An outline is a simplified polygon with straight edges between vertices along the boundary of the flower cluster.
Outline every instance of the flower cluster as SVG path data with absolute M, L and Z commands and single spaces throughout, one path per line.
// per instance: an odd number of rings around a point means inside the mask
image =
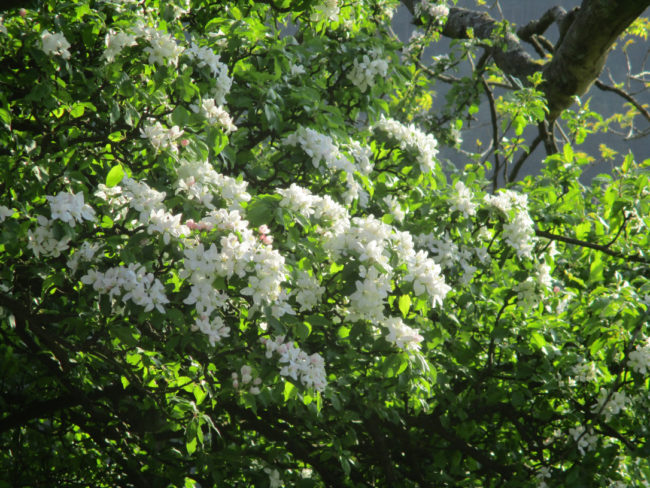
M 300 306 L 300 311 L 308 311 L 314 308 L 320 301 L 321 297 L 325 291 L 325 288 L 321 286 L 317 278 L 302 270 L 296 270 L 296 277 L 293 282 L 294 288 L 291 294 L 295 296 L 296 301 Z
M 450 286 L 446 284 L 441 272 L 441 267 L 422 250 L 406 258 L 408 273 L 404 279 L 408 281 L 412 281 L 414 293 L 419 296 L 426 295 L 430 298 L 433 306 L 440 305 L 447 294 L 451 290 Z
M 199 46 L 193 43 L 185 53 L 197 63 L 199 67 L 205 67 L 209 69 L 210 75 L 216 82 L 212 95 L 214 100 L 217 105 L 222 105 L 226 103 L 225 98 L 230 91 L 232 84 L 232 79 L 228 74 L 228 69 L 226 65 L 220 61 L 220 56 L 206 46 Z
M 119 203 L 123 200 L 117 196 L 121 193 L 130 207 L 134 209 L 140 213 L 140 219 L 145 222 L 151 212 L 159 209 L 164 208 L 162 204 L 166 195 L 164 192 L 159 192 L 149 187 L 146 183 L 137 181 L 128 177 L 124 177 L 122 181 L 123 187 L 118 186 L 114 187 L 110 195 L 112 199 L 116 199 Z
M 322 224 L 330 228 L 336 233 L 342 232 L 349 227 L 350 223 L 348 211 L 343 206 L 336 202 L 328 195 L 321 197 L 313 194 L 308 190 L 294 183 L 287 189 L 279 189 L 275 192 L 283 197 L 279 205 L 308 219 L 312 214 L 314 218 L 319 220 Z
M 237 130 L 237 129 L 228 113 L 221 105 L 217 105 L 213 98 L 207 98 L 202 100 L 200 106 L 196 105 L 191 105 L 190 108 L 196 113 L 200 113 L 210 125 L 215 125 L 220 127 L 224 130 L 226 134 L 229 134 Z
M 588 429 L 583 426 L 578 426 L 569 429 L 569 433 L 573 439 L 577 444 L 578 449 L 583 456 L 586 452 L 594 450 L 596 448 L 599 438 L 597 434 L 595 434 L 591 428 Z
M 419 350 L 423 337 L 414 329 L 408 326 L 400 318 L 393 317 L 384 319 L 382 324 L 388 331 L 388 335 L 386 336 L 386 340 L 394 344 L 399 348 L 405 350 Z
M 305 153 L 312 158 L 312 164 L 323 172 L 327 169 L 332 172 L 343 171 L 346 178 L 347 191 L 343 194 L 346 203 L 351 203 L 354 199 L 359 199 L 359 203 L 361 207 L 365 206 L 368 200 L 368 196 L 354 177 L 354 173 L 359 171 L 353 163 L 341 153 L 339 147 L 333 142 L 332 138 L 309 128 L 299 127 L 298 130 L 288 136 L 284 140 L 285 144 L 293 146 L 300 146 Z M 325 163 L 325 168 L 320 166 L 321 161 Z
M 389 212 L 397 222 L 401 223 L 404 219 L 406 213 L 402 208 L 398 199 L 393 195 L 388 195 L 384 197 L 383 201 L 388 208 Z
M 279 355 L 279 362 L 282 366 L 280 372 L 282 376 L 289 377 L 296 381 L 300 381 L 306 388 L 312 388 L 317 391 L 322 392 L 325 388 L 327 384 L 323 358 L 317 353 L 310 355 L 306 353 L 293 343 L 288 342 L 284 342 L 284 337 L 278 337 L 274 340 L 263 337 L 259 340 L 266 346 L 266 357 L 271 358 L 274 353 Z
M 390 138 L 396 140 L 402 150 L 415 153 L 422 172 L 427 172 L 432 170 L 435 166 L 437 153 L 437 140 L 431 135 L 423 132 L 412 124 L 405 126 L 395 119 L 387 118 L 382 114 L 381 118 L 374 127 L 374 131 L 380 131 L 384 133 Z
M 37 258 L 42 255 L 45 256 L 57 257 L 69 247 L 70 237 L 66 236 L 58 236 L 53 226 L 53 220 L 50 220 L 40 214 L 37 218 L 38 225 L 35 230 L 28 230 L 28 247 L 34 254 Z
M 328 20 L 332 22 L 338 21 L 339 17 L 339 11 L 338 0 L 324 0 L 322 3 L 316 6 L 310 17 L 313 22 L 319 22 L 324 20 Z
M 628 358 L 628 363 L 631 369 L 640 374 L 646 375 L 650 369 L 650 339 L 646 338 L 642 344 L 636 346 L 635 350 L 630 352 Z
M 252 368 L 247 365 L 243 365 L 240 370 L 240 374 L 234 371 L 231 375 L 234 389 L 238 389 L 242 386 L 250 384 L 249 393 L 256 395 L 260 393 L 259 385 L 262 383 L 262 379 L 258 377 L 253 378 L 252 373 Z
M 474 255 L 477 257 L 480 262 L 486 264 L 491 259 L 485 247 L 469 248 L 458 244 L 452 240 L 448 232 L 446 232 L 442 239 L 438 239 L 433 233 L 417 235 L 416 240 L 417 244 L 428 249 L 434 256 L 435 261 L 445 270 L 452 270 L 457 274 L 459 270 L 457 264 L 463 272 L 459 279 L 461 284 L 466 284 L 470 282 L 478 268 L 470 263 Z
M 381 58 L 379 52 L 374 50 L 367 54 L 363 54 L 360 63 L 358 59 L 354 59 L 353 65 L 347 76 L 354 85 L 363 93 L 370 87 L 374 86 L 376 77 L 386 77 L 388 72 L 388 63 L 385 59 Z
M 146 222 L 147 228 L 149 234 L 158 233 L 162 233 L 165 244 L 169 244 L 171 238 L 177 239 L 183 236 L 189 235 L 190 231 L 189 227 L 181 223 L 182 214 L 178 214 L 174 215 L 168 212 L 163 208 L 159 208 L 151 211 Z
M 94 290 L 101 294 L 107 294 L 111 300 L 122 294 L 121 301 L 125 303 L 130 300 L 137 305 L 143 307 L 146 313 L 156 308 L 160 313 L 165 313 L 164 305 L 169 303 L 162 284 L 152 273 L 147 273 L 144 267 L 139 264 L 132 263 L 126 266 L 113 267 L 102 273 L 93 268 L 80 278 L 82 283 L 93 286 Z
M 483 200 L 488 206 L 497 209 L 508 218 L 508 222 L 504 224 L 503 229 L 504 239 L 510 246 L 514 248 L 519 257 L 523 257 L 532 258 L 532 252 L 535 241 L 534 223 L 528 214 L 527 205 L 527 196 L 511 190 L 503 190 L 494 195 L 486 195 Z
M 176 125 L 169 129 L 165 128 L 160 122 L 157 121 L 153 124 L 146 125 L 140 129 L 141 138 L 146 138 L 155 150 L 158 151 L 166 149 L 169 149 L 173 152 L 179 152 L 175 141 L 185 132 Z
M 118 54 L 126 47 L 136 45 L 136 36 L 122 31 L 117 32 L 111 29 L 110 28 L 105 37 L 105 44 L 106 48 L 102 56 L 102 58 L 106 60 L 107 64 L 113 62 Z
M 420 16 L 426 14 L 434 18 L 447 17 L 449 13 L 449 9 L 446 5 L 440 4 L 435 4 L 427 0 L 420 0 L 415 7 L 415 12 L 416 16 Z
M 16 211 L 15 209 L 6 207 L 7 206 L 0 205 L 0 223 L 4 222 L 6 218 L 12 217 Z
M 534 224 L 527 211 L 520 211 L 515 214 L 514 218 L 503 226 L 503 231 L 506 243 L 507 243 L 516 250 L 518 256 L 523 257 L 532 258 L 532 252 L 535 240 L 534 237 Z
M 84 241 L 80 247 L 76 249 L 70 258 L 68 259 L 67 264 L 68 268 L 75 274 L 78 268 L 81 263 L 89 263 L 94 257 L 97 252 L 103 246 L 99 243 L 93 243 L 89 241 Z
M 84 193 L 59 193 L 54 196 L 47 196 L 46 199 L 50 202 L 51 216 L 53 220 L 60 220 L 74 226 L 76 220 L 80 224 L 84 220 L 93 221 L 95 218 L 95 212 L 89 205 L 84 203 Z
M 455 191 L 450 198 L 451 206 L 450 211 L 460 211 L 466 218 L 475 215 L 477 206 L 472 200 L 473 196 L 472 192 L 467 188 L 463 182 L 459 181 L 454 186 Z
M 152 30 L 149 40 L 150 46 L 145 48 L 145 52 L 149 55 L 148 60 L 149 64 L 153 64 L 166 65 L 168 61 L 172 66 L 177 66 L 179 57 L 183 53 L 184 48 L 178 44 L 174 38 L 171 35 L 158 30 Z
M 226 203 L 229 210 L 242 210 L 241 203 L 250 201 L 251 197 L 246 191 L 247 183 L 216 172 L 208 161 L 182 160 L 177 171 L 179 180 L 177 192 L 186 193 L 190 199 L 197 200 L 210 209 L 215 209 L 213 201 L 215 194 L 220 196 Z
M 593 413 L 599 414 L 604 416 L 606 421 L 610 421 L 613 416 L 617 415 L 622 411 L 623 411 L 629 402 L 629 399 L 624 392 L 618 391 L 610 392 L 604 388 L 601 388 L 599 394 L 597 404 L 592 405 L 591 409 Z
M 72 46 L 70 44 L 62 33 L 51 33 L 47 30 L 44 30 L 41 35 L 42 45 L 42 50 L 49 56 L 59 55 L 64 59 L 69 59 L 71 55 L 68 49 Z
M 71 226 L 84 221 L 95 221 L 95 210 L 85 203 L 83 193 L 60 193 L 54 196 L 45 196 L 50 205 L 51 219 L 41 215 L 37 216 L 37 229 L 28 231 L 28 247 L 38 258 L 40 255 L 56 257 L 69 248 L 70 236 L 62 235 L 54 228 L 54 221 L 59 220 Z M 14 214 L 8 209 L 4 214 L 9 215 Z

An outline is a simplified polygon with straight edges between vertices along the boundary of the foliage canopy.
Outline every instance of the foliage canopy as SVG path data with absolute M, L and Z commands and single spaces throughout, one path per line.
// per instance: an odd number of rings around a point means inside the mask
M 650 161 L 615 154 L 616 169 L 585 184 L 579 176 L 592 159 L 578 147 L 590 133 L 635 120 L 646 109 L 633 106 L 616 120 L 604 121 L 585 105 L 561 110 L 566 140 L 558 146 L 546 103 L 542 70 L 517 81 L 481 53 L 510 44 L 513 28 L 505 22 L 485 36 L 465 30 L 446 57 L 423 63 L 422 49 L 439 39 L 454 11 L 441 4 L 409 2 L 423 31 L 404 46 L 389 30 L 393 1 L 354 2 L 98 0 L 71 2 L 48 0 L 37 9 L 7 10 L 0 24 L 0 360 L 0 486 L 295 486 L 299 487 L 552 486 L 646 486 L 650 479 L 649 411 Z M 440 145 L 461 147 L 461 139 L 487 93 L 495 137 L 489 150 L 450 164 L 437 157 Z M 548 153 L 538 174 L 517 178 L 531 146 L 544 143 Z M 453 79 L 452 67 L 469 58 L 477 69 L 468 77 Z M 440 80 L 453 83 L 445 105 L 430 94 Z M 625 35 L 646 36 L 648 22 L 636 21 Z M 537 126 L 540 134 L 531 144 L 526 131 Z

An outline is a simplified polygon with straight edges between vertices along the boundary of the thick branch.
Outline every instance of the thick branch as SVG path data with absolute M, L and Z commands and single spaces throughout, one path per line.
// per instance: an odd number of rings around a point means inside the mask
M 556 51 L 550 63 L 546 65 L 543 71 L 545 81 L 544 90 L 548 101 L 549 111 L 548 119 L 553 120 L 559 116 L 562 111 L 573 103 L 573 97 L 584 95 L 599 75 L 606 61 L 608 54 L 617 38 L 650 4 L 650 0 L 583 0 L 582 4 L 577 12 L 560 45 L 556 47 Z
M 550 26 L 554 22 L 559 22 L 566 14 L 566 10 L 558 6 L 554 6 L 544 13 L 540 19 L 531 21 L 517 30 L 517 36 L 526 42 L 534 36 L 543 34 Z

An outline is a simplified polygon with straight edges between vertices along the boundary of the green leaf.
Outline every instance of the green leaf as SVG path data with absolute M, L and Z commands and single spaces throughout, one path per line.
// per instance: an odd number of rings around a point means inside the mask
M 574 157 L 574 153 L 572 148 L 570 144 L 566 143 L 563 147 L 563 154 L 566 161 L 567 162 L 572 162 Z
M 271 217 L 281 198 L 281 195 L 264 195 L 250 204 L 246 210 L 246 217 L 252 227 L 257 227 L 263 224 L 268 224 L 272 220 Z
M 411 299 L 410 295 L 403 295 L 399 297 L 398 305 L 399 309 L 405 319 L 410 309 L 411 305 Z
M 600 253 L 595 253 L 594 258 L 590 265 L 589 282 L 594 283 L 603 281 L 603 272 L 605 267 L 605 263 L 603 261 Z
M 196 436 L 192 436 L 192 438 L 186 442 L 186 448 L 189 455 L 192 455 L 197 449 L 198 440 Z
M 180 126 L 181 128 L 187 125 L 191 115 L 189 111 L 182 106 L 177 106 L 172 113 L 172 122 L 176 125 Z
M 546 341 L 542 334 L 538 332 L 532 332 L 531 335 L 531 343 L 534 345 L 539 349 L 540 349 L 546 345 Z
M 121 182 L 125 174 L 123 169 L 121 165 L 117 165 L 112 168 L 108 173 L 106 179 L 106 186 L 110 188 L 115 186 Z
M 300 322 L 296 325 L 295 330 L 295 334 L 298 339 L 303 340 L 307 338 L 310 334 L 312 329 L 311 325 L 307 322 Z
M 11 124 L 11 117 L 10 112 L 3 108 L 0 108 L 0 121 L 8 128 Z
M 284 399 L 285 403 L 287 401 L 292 397 L 296 395 L 295 386 L 294 384 L 289 381 L 285 381 L 283 396 L 284 394 Z
M 526 126 L 526 120 L 522 115 L 519 115 L 513 119 L 513 124 L 516 136 L 521 136 Z

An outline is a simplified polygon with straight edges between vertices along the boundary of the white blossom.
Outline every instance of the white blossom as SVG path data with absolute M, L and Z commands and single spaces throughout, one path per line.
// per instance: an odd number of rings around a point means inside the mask
M 325 289 L 315 277 L 304 271 L 298 270 L 296 273 L 295 288 L 292 294 L 295 295 L 296 301 L 300 306 L 300 311 L 308 311 L 314 308 L 320 301 L 321 297 L 325 291 Z
M 215 125 L 223 128 L 226 134 L 229 134 L 237 130 L 237 129 L 228 113 L 221 105 L 217 105 L 213 98 L 206 98 L 201 101 L 201 105 L 191 105 L 190 108 L 196 113 L 200 113 L 210 125 Z
M 153 124 L 148 124 L 140 129 L 141 138 L 146 138 L 156 151 L 159 151 L 165 149 L 169 149 L 173 152 L 179 152 L 175 141 L 185 132 L 177 126 L 174 126 L 169 129 L 165 128 L 160 122 L 157 121 Z
M 587 451 L 591 451 L 595 449 L 598 441 L 598 437 L 591 429 L 587 429 L 583 426 L 578 426 L 569 429 L 569 433 L 573 439 L 577 444 L 578 449 L 583 456 Z
M 406 212 L 402 208 L 398 199 L 393 195 L 386 195 L 383 200 L 387 206 L 391 215 L 395 218 L 396 221 L 400 223 L 403 222 Z
M 49 56 L 58 55 L 67 60 L 71 55 L 68 50 L 71 46 L 70 44 L 62 33 L 51 33 L 47 30 L 44 30 L 41 35 L 42 45 L 42 50 Z
M 169 34 L 157 30 L 152 32 L 149 41 L 150 47 L 145 48 L 145 53 L 149 53 L 148 62 L 152 64 L 166 65 L 168 62 L 174 66 L 178 66 L 178 59 L 184 48 L 178 44 L 174 38 Z
M 629 401 L 629 400 L 624 392 L 618 391 L 610 392 L 604 388 L 601 388 L 599 394 L 598 400 L 596 404 L 592 405 L 591 409 L 593 413 L 604 415 L 606 421 L 610 421 L 613 416 L 617 415 L 624 410 Z
M 51 215 L 52 220 L 60 220 L 74 226 L 75 221 L 82 224 L 83 220 L 95 221 L 95 212 L 89 205 L 84 203 L 84 194 L 80 192 L 76 194 L 72 193 L 59 193 L 54 196 L 45 196 L 50 203 Z
M 88 241 L 84 241 L 80 247 L 80 248 L 75 250 L 75 251 L 67 262 L 68 268 L 74 273 L 76 272 L 79 266 L 82 262 L 87 263 L 91 262 L 96 252 L 103 246 L 99 243 L 95 243 Z
M 54 222 L 39 214 L 37 218 L 38 225 L 35 230 L 28 230 L 28 241 L 27 245 L 38 259 L 39 255 L 57 257 L 64 251 L 69 247 L 70 238 L 65 236 L 63 237 L 57 237 L 52 224 Z
M 102 56 L 108 63 L 113 62 L 116 56 L 126 47 L 136 45 L 136 36 L 122 31 L 118 32 L 110 29 L 105 37 L 105 42 L 106 48 Z
M 166 195 L 164 192 L 159 192 L 151 188 L 145 182 L 139 182 L 128 177 L 124 177 L 122 181 L 123 187 L 123 195 L 127 200 L 130 207 L 140 212 L 141 220 L 145 221 L 152 211 L 163 208 L 162 203 Z
M 383 322 L 382 325 L 387 328 L 389 332 L 386 338 L 387 341 L 393 343 L 399 348 L 408 351 L 420 350 L 420 344 L 423 340 L 423 337 L 414 329 L 404 324 L 401 318 L 394 317 L 390 318 L 386 318 Z
M 206 315 L 198 317 L 192 327 L 193 331 L 199 331 L 208 336 L 209 343 L 213 346 L 224 338 L 228 337 L 231 329 L 225 325 L 223 319 L 217 316 L 209 320 Z
M 155 308 L 161 313 L 165 312 L 163 305 L 170 303 L 164 292 L 164 285 L 151 273 L 147 273 L 144 267 L 139 264 L 132 263 L 127 266 L 121 266 L 110 268 L 103 273 L 92 268 L 81 278 L 82 283 L 92 286 L 99 294 L 106 294 L 113 300 L 122 294 L 122 302 L 130 301 L 144 308 L 147 313 Z
M 432 17 L 437 18 L 443 17 L 447 17 L 449 13 L 449 9 L 446 5 L 442 4 L 436 4 L 431 2 L 427 0 L 421 0 L 415 7 L 415 12 L 417 16 L 427 14 Z
M 643 343 L 636 346 L 635 350 L 630 352 L 628 358 L 628 363 L 631 369 L 640 374 L 646 375 L 650 369 L 650 338 L 646 338 Z
M 518 256 L 523 257 L 532 258 L 532 254 L 533 246 L 535 241 L 534 236 L 534 224 L 527 211 L 519 211 L 510 222 L 506 223 L 503 227 L 503 232 L 505 240 L 510 246 L 514 248 Z
M 16 211 L 14 208 L 9 208 L 3 205 L 0 205 L 0 223 L 4 222 L 6 218 L 9 218 L 13 216 Z
M 436 162 L 437 151 L 437 140 L 431 135 L 423 132 L 412 124 L 405 126 L 398 121 L 393 119 L 387 118 L 382 114 L 380 120 L 374 127 L 375 130 L 379 130 L 385 133 L 391 138 L 397 140 L 402 150 L 415 152 L 422 172 L 432 171 Z
M 199 67 L 206 67 L 210 70 L 210 74 L 216 82 L 212 90 L 212 95 L 217 105 L 222 105 L 226 103 L 225 97 L 230 91 L 232 84 L 232 79 L 228 74 L 228 69 L 226 65 L 220 61 L 220 56 L 206 46 L 199 46 L 193 43 L 185 53 L 196 61 Z
M 339 17 L 339 11 L 338 0 L 324 0 L 322 3 L 316 6 L 314 11 L 311 15 L 311 21 L 316 22 L 327 20 L 334 22 L 338 21 Z
M 259 340 L 266 346 L 266 357 L 270 358 L 275 354 L 279 355 L 279 362 L 282 366 L 279 373 L 283 376 L 289 377 L 296 381 L 300 381 L 306 388 L 312 388 L 317 391 L 322 392 L 325 388 L 327 384 L 324 361 L 322 357 L 317 353 L 309 355 L 294 344 L 290 342 L 284 342 L 284 337 L 279 337 L 273 340 L 263 337 Z
M 473 193 L 467 188 L 463 182 L 459 181 L 454 185 L 455 192 L 451 194 L 450 201 L 452 204 L 450 210 L 452 212 L 456 210 L 460 211 L 465 217 L 469 217 L 475 215 L 477 205 L 472 202 Z
M 375 78 L 380 77 L 384 78 L 387 76 L 389 64 L 386 60 L 380 57 L 380 53 L 376 51 L 372 51 L 368 54 L 364 54 L 360 60 L 355 58 L 352 66 L 347 75 L 348 79 L 363 93 L 370 87 L 375 86 Z

